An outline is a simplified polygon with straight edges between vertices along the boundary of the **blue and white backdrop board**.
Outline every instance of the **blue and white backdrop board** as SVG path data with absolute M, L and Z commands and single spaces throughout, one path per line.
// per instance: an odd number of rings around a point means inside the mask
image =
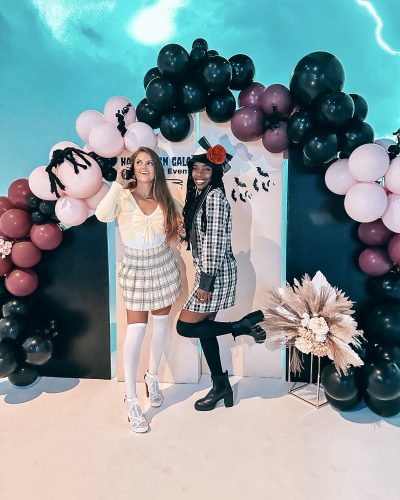
M 224 177 L 226 193 L 232 209 L 233 229 L 233 247 L 238 265 L 238 277 L 237 298 L 235 307 L 219 313 L 216 319 L 229 321 L 237 319 L 252 310 L 263 308 L 265 292 L 269 287 L 280 286 L 282 261 L 282 185 L 283 155 L 270 154 L 263 148 L 261 140 L 250 143 L 241 143 L 233 136 L 229 124 L 218 124 L 211 122 L 203 112 L 190 137 L 181 143 L 169 143 L 160 134 L 158 144 L 169 186 L 174 198 L 183 205 L 186 192 L 187 171 L 186 160 L 196 150 L 198 138 L 205 135 L 211 144 L 221 143 L 234 157 L 231 163 L 232 168 Z M 171 332 L 168 338 L 160 370 L 160 380 L 167 382 L 196 383 L 201 373 L 209 373 L 207 365 L 203 359 L 200 365 L 200 356 L 197 341 L 179 337 L 175 329 L 176 319 L 194 280 L 194 275 L 191 252 L 186 250 L 186 244 L 178 244 L 176 250 L 180 260 L 183 279 L 183 295 L 173 308 L 171 316 Z M 265 345 L 256 345 L 250 337 L 243 337 L 234 341 L 230 335 L 219 337 L 223 366 L 232 374 L 243 376 L 281 377 L 281 357 L 279 349 L 272 351 Z M 118 379 L 123 381 L 122 349 L 126 328 L 126 316 L 120 287 L 116 284 L 117 297 Z M 151 337 L 151 323 L 150 319 L 137 377 L 140 381 L 148 363 Z M 123 251 L 119 234 L 116 228 L 116 265 L 118 270 Z M 118 165 L 126 164 L 127 158 L 123 154 Z

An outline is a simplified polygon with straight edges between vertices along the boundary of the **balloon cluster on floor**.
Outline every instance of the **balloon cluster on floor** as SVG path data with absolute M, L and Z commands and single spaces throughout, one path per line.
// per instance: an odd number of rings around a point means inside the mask
M 10 185 L 7 197 L 0 196 L 0 350 L 0 377 L 8 376 L 12 383 L 19 386 L 31 385 L 38 377 L 36 366 L 44 365 L 51 357 L 53 352 L 53 338 L 56 332 L 54 322 L 44 325 L 37 324 L 37 314 L 30 296 L 35 292 L 39 284 L 38 276 L 34 268 L 42 258 L 42 252 L 54 249 L 61 243 L 62 233 L 54 213 L 54 203 L 35 196 L 30 189 L 28 179 L 18 179 Z

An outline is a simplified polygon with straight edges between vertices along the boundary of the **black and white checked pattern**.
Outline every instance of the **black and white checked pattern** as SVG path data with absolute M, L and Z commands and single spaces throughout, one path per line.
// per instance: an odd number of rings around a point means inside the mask
M 125 251 L 118 276 L 120 285 L 122 289 L 126 309 L 136 311 L 148 311 L 157 310 L 172 305 L 178 298 L 181 294 L 181 278 L 178 263 L 172 250 L 165 242 L 158 247 L 149 249 L 136 249 L 125 247 Z
M 197 254 L 194 258 L 194 263 L 196 274 L 194 286 L 183 308 L 195 312 L 214 312 L 231 307 L 235 304 L 237 277 L 237 267 L 235 258 L 232 251 L 231 242 L 232 227 L 230 206 L 222 190 L 218 188 L 209 192 L 205 201 L 206 207 L 207 228 L 205 234 L 201 230 L 201 222 L 202 208 L 198 211 L 194 223 L 194 233 L 196 238 Z M 206 303 L 200 302 L 197 298 L 201 272 L 216 276 L 211 301 Z

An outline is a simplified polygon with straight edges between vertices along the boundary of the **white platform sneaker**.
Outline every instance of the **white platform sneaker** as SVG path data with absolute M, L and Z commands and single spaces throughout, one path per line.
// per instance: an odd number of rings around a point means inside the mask
M 128 416 L 129 425 L 133 432 L 140 433 L 146 433 L 149 429 L 149 424 L 143 414 L 141 409 L 137 398 L 128 399 L 125 395 L 124 401 L 127 410 Z
M 151 375 L 146 371 L 144 378 L 145 383 L 146 387 L 146 394 L 149 399 L 150 397 L 150 403 L 152 407 L 160 407 L 162 404 L 164 399 L 162 394 L 160 391 L 158 383 L 158 375 Z

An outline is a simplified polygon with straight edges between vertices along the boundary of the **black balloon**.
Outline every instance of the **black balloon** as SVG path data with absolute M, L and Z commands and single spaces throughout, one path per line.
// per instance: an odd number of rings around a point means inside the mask
M 183 47 L 177 44 L 168 44 L 161 49 L 157 59 L 157 66 L 163 76 L 174 81 L 179 81 L 185 78 L 189 69 L 189 55 Z
M 290 91 L 295 102 L 304 105 L 311 105 L 315 100 L 324 95 L 335 91 L 342 90 L 345 79 L 345 74 L 344 69 L 340 61 L 333 55 L 326 52 L 319 51 L 308 54 L 297 63 L 292 75 L 290 85 Z
M 358 147 L 364 144 L 371 143 L 374 141 L 374 132 L 372 127 L 367 123 L 354 119 L 350 120 L 344 129 L 339 135 L 339 144 L 341 152 L 348 156 Z
M 37 209 L 39 205 L 42 200 L 34 195 L 30 195 L 26 198 L 27 204 L 29 209 L 33 210 Z
M 352 99 L 354 103 L 355 108 L 354 113 L 354 118 L 361 121 L 364 121 L 367 115 L 368 111 L 368 105 L 366 100 L 361 96 L 357 94 L 349 94 Z
M 219 53 L 215 50 L 208 50 L 207 53 L 208 57 L 214 57 L 219 55 Z
M 334 130 L 339 130 L 354 116 L 354 103 L 351 97 L 347 94 L 341 91 L 337 91 L 320 98 L 317 104 L 316 115 L 321 123 Z
M 205 62 L 207 58 L 207 54 L 206 50 L 200 47 L 196 47 L 192 49 L 192 50 L 189 57 L 190 61 L 193 66 L 198 66 Z
M 2 303 L 8 299 L 10 295 L 8 291 L 5 286 L 5 279 L 0 277 L 0 303 Z
M 381 400 L 372 396 L 365 392 L 364 398 L 367 405 L 373 412 L 381 416 L 386 418 L 391 417 L 397 415 L 400 411 L 400 397 L 392 400 Z
M 138 121 L 142 122 L 147 124 L 154 129 L 159 128 L 162 114 L 158 111 L 151 107 L 146 98 L 145 98 L 138 103 L 136 110 L 136 116 Z
M 321 376 L 321 382 L 324 388 L 329 403 L 334 407 L 340 410 L 349 410 L 358 404 L 361 399 L 361 392 L 359 388 L 358 375 L 354 368 L 350 367 L 346 375 L 340 374 L 335 368 L 334 363 L 325 367 Z
M 0 378 L 7 376 L 16 370 L 18 366 L 19 357 L 18 348 L 17 344 L 12 342 L 2 341 L 0 344 Z
M 367 322 L 365 328 L 366 335 L 368 340 L 373 340 L 379 343 L 388 343 L 398 345 L 400 345 L 400 304 L 384 304 L 376 307 L 370 314 L 367 319 Z
M 232 79 L 229 87 L 234 90 L 241 90 L 249 86 L 252 82 L 254 78 L 255 74 L 255 67 L 254 63 L 250 57 L 244 54 L 236 54 L 229 59 L 232 69 Z
M 208 43 L 205 39 L 199 38 L 195 40 L 194 41 L 192 44 L 192 49 L 199 48 L 200 48 L 206 51 L 208 50 Z
M 172 108 L 176 101 L 177 95 L 177 88 L 175 84 L 165 78 L 161 77 L 152 80 L 148 85 L 146 89 L 146 97 L 149 104 L 152 108 L 158 111 L 163 112 L 168 110 Z
M 209 91 L 218 92 L 226 89 L 229 85 L 231 81 L 232 77 L 232 69 L 230 63 L 224 58 L 218 55 L 208 59 L 204 65 L 202 72 L 203 80 L 204 84 Z
M 400 271 L 394 270 L 382 276 L 375 278 L 371 281 L 371 285 L 373 290 L 377 297 L 385 300 L 396 301 L 400 301 Z
M 117 174 L 116 170 L 112 167 L 104 174 L 103 175 L 104 179 L 107 181 L 111 182 L 115 181 Z
M 367 354 L 367 358 L 369 362 L 376 363 L 387 363 L 391 362 L 395 363 L 400 367 L 400 346 L 398 346 L 387 344 L 377 344 L 368 347 Z
M 146 89 L 150 81 L 157 77 L 161 77 L 161 73 L 158 67 L 154 67 L 150 69 L 149 69 L 145 75 L 143 80 L 144 88 Z
M 22 346 L 26 354 L 26 362 L 30 364 L 37 365 L 42 365 L 46 363 L 51 357 L 53 352 L 53 344 L 51 338 L 47 335 L 34 334 L 30 336 L 23 342 Z
M 183 84 L 181 88 L 179 101 L 181 106 L 184 111 L 191 113 L 198 112 L 204 110 L 207 100 L 207 91 L 197 82 L 191 81 Z
M 43 224 L 47 222 L 48 218 L 46 215 L 39 211 L 35 211 L 31 213 L 32 220 L 34 224 Z
M 31 303 L 27 301 L 20 298 L 13 298 L 4 304 L 2 308 L 2 312 L 4 317 L 13 316 L 28 316 L 32 311 L 32 307 Z
M 55 206 L 56 202 L 55 201 L 51 201 L 43 200 L 39 205 L 39 211 L 45 215 L 50 216 L 54 214 L 55 212 Z
M 367 368 L 366 372 L 367 376 L 366 387 L 366 392 L 374 398 L 387 401 L 400 398 L 400 369 L 397 364 L 390 362 L 388 363 L 377 363 L 365 368 Z
M 208 96 L 206 110 L 208 117 L 213 121 L 218 123 L 222 123 L 230 120 L 233 115 L 235 111 L 236 106 L 236 102 L 234 97 L 232 93 L 228 90 L 218 93 L 212 93 Z
M 324 173 L 327 169 L 333 162 L 335 160 L 331 160 L 327 162 L 323 163 L 318 161 L 308 159 L 303 153 L 303 163 L 306 168 L 307 166 L 307 168 L 309 172 L 318 173 Z
M 302 143 L 308 134 L 314 126 L 314 120 L 313 116 L 310 112 L 305 110 L 302 110 L 295 113 L 288 119 L 287 126 L 287 133 L 289 140 L 295 143 Z
M 163 136 L 168 140 L 174 142 L 178 142 L 184 140 L 190 134 L 191 128 L 192 123 L 189 115 L 180 111 L 174 110 L 162 116 L 160 126 L 160 130 Z
M 316 130 L 309 133 L 304 142 L 303 153 L 308 159 L 314 162 L 326 163 L 335 158 L 338 152 L 338 142 L 336 134 L 323 130 Z
M 37 369 L 33 366 L 28 364 L 24 364 L 18 368 L 18 369 L 8 376 L 9 380 L 12 384 L 20 387 L 24 387 L 28 386 L 32 384 L 37 380 L 38 376 Z
M 8 316 L 8 317 L 0 319 L 0 340 L 7 339 L 5 338 L 16 340 L 22 337 L 26 328 L 26 324 L 24 319 L 18 317 Z

